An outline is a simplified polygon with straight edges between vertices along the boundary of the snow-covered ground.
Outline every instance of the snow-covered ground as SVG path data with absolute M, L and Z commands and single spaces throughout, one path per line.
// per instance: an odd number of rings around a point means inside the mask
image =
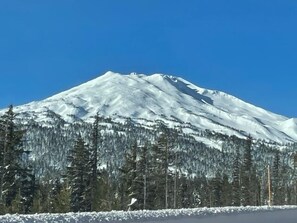
M 86 223 L 109 222 L 117 223 L 122 222 L 138 222 L 155 223 L 159 222 L 168 223 L 176 223 L 180 222 L 187 223 L 263 223 L 297 223 L 297 206 L 276 206 L 274 207 L 236 207 L 214 208 L 185 209 L 171 210 L 145 211 L 133 211 L 129 212 L 119 211 L 94 213 L 96 212 L 88 213 L 78 213 L 56 214 L 46 214 L 24 215 L 8 215 L 0 216 L 0 223 L 41 223 L 45 222 L 52 223 L 60 222 L 75 223 Z

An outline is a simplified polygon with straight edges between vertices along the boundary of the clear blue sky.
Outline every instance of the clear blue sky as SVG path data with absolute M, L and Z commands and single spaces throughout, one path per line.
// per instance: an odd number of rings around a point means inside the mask
M 91 79 L 109 70 L 122 73 L 162 73 L 180 76 L 200 86 L 224 91 L 256 105 L 280 114 L 297 118 L 297 0 L 249 0 L 245 1 L 213 0 L 98 0 L 8 0 L 0 2 L 0 109 L 12 104 L 17 105 L 45 98 Z

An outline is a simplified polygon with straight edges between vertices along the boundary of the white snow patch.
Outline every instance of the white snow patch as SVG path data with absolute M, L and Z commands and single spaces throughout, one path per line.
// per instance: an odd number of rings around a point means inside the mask
M 15 215 L 7 214 L 0 217 L 0 223 L 18 223 L 20 222 L 25 223 L 66 222 L 70 223 L 79 222 L 90 223 L 107 222 L 111 222 L 115 223 L 120 222 L 146 222 L 150 221 L 157 222 L 167 222 L 178 219 L 182 222 L 184 221 L 181 219 L 197 219 L 192 222 L 198 222 L 199 218 L 203 217 L 203 219 L 214 216 L 227 215 L 234 215 L 250 213 L 270 212 L 282 210 L 297 210 L 297 206 L 278 206 L 270 207 L 267 206 L 263 207 L 235 207 L 213 208 L 180 209 L 170 210 L 144 211 L 127 211 L 129 212 L 121 211 L 101 212 L 97 213 L 95 212 L 77 213 L 55 214 L 48 214 L 50 213 L 43 214 L 23 215 L 13 214 Z

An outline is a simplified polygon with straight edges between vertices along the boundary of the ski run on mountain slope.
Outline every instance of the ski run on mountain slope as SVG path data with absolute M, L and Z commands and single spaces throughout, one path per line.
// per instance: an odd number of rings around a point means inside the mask
M 249 135 L 256 139 L 260 139 L 280 143 L 297 142 L 297 120 L 279 115 L 270 112 L 245 102 L 228 94 L 218 91 L 205 89 L 198 87 L 182 78 L 159 74 L 154 74 L 149 76 L 134 73 L 127 75 L 123 75 L 111 72 L 107 73 L 95 79 L 44 100 L 30 103 L 22 106 L 18 106 L 15 111 L 23 114 L 23 117 L 30 118 L 41 123 L 45 123 L 49 118 L 47 114 L 50 112 L 54 112 L 67 122 L 71 123 L 77 120 L 91 121 L 91 119 L 98 111 L 101 116 L 110 117 L 116 121 L 122 122 L 126 118 L 131 118 L 140 124 L 144 123 L 148 125 L 156 120 L 162 120 L 171 127 L 179 128 L 185 133 L 191 134 L 195 137 L 195 132 L 194 128 L 203 130 L 207 129 L 213 131 L 229 135 L 235 135 L 239 137 L 245 137 Z

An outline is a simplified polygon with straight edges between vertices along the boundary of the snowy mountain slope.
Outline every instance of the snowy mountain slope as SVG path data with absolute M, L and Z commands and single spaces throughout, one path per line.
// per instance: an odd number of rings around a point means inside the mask
M 98 113 L 103 116 L 108 116 L 115 120 L 124 121 L 123 117 L 129 117 L 140 123 L 152 123 L 159 118 L 170 125 L 168 126 L 180 128 L 185 132 L 195 135 L 195 131 L 191 126 L 202 130 L 207 129 L 229 135 L 236 135 L 243 138 L 249 134 L 256 139 L 260 139 L 282 143 L 297 141 L 297 120 L 278 115 L 265 110 L 245 102 L 237 98 L 222 92 L 200 88 L 182 78 L 159 74 L 155 74 L 148 76 L 141 74 L 135 74 L 123 75 L 111 72 L 107 73 L 95 79 L 41 101 L 34 102 L 24 105 L 16 107 L 16 112 L 20 112 L 25 117 L 43 123 L 51 119 L 49 114 L 57 114 L 59 118 L 63 119 L 67 122 L 72 122 L 79 119 L 86 121 L 92 121 L 91 117 Z

